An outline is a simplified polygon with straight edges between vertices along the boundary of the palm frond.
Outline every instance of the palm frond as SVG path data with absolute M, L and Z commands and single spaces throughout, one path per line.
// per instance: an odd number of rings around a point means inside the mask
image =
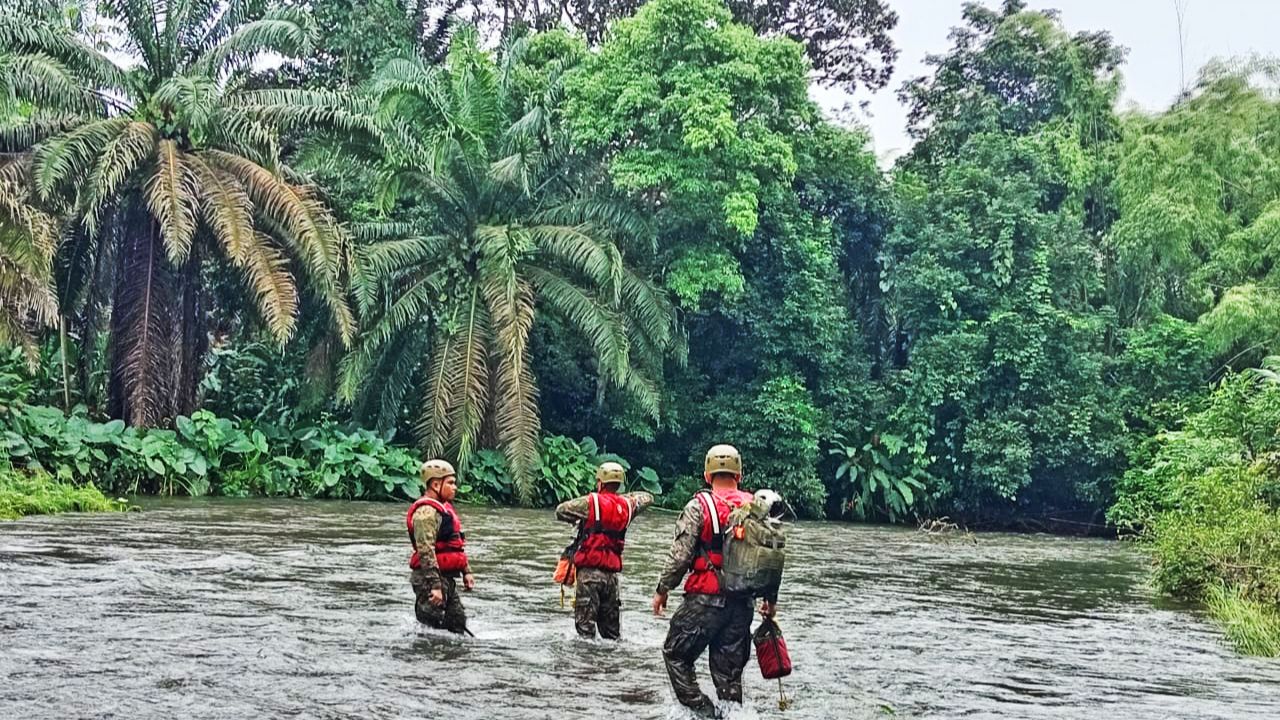
M 274 8 L 259 20 L 243 23 L 198 59 L 193 65 L 198 71 L 215 77 L 229 67 L 246 65 L 265 53 L 273 53 L 289 58 L 304 57 L 311 53 L 316 31 L 310 15 L 301 9 L 289 8 Z
M 625 322 L 619 315 L 600 303 L 586 292 L 558 275 L 540 268 L 529 268 L 526 273 L 538 290 L 539 300 L 550 310 L 560 315 L 586 339 L 598 361 L 602 377 L 611 382 L 619 382 L 626 374 L 629 363 L 629 343 L 625 331 Z
M 598 241 L 587 226 L 559 226 L 541 225 L 529 228 L 528 232 L 539 249 L 550 258 L 563 263 L 574 270 L 583 273 L 598 287 L 608 293 L 614 303 L 620 300 L 624 268 L 621 256 L 614 244 Z
M 38 327 L 49 327 L 55 323 L 58 311 L 57 299 L 51 280 L 52 261 L 57 235 L 57 220 L 29 204 L 25 185 L 12 181 L 22 174 L 9 167 L 3 167 L 0 171 L 0 347 L 15 345 L 22 347 L 29 363 L 34 367 L 39 361 L 38 348 L 32 330 Z
M 675 310 L 664 290 L 650 280 L 625 267 L 621 280 L 621 292 L 622 308 L 626 315 L 637 323 L 639 328 L 658 350 L 665 351 L 671 350 L 675 345 L 677 333 L 676 315 Z
M 260 10 L 262 4 L 261 0 L 204 0 L 213 6 L 206 12 L 194 6 L 187 23 L 179 30 L 178 38 L 179 46 L 183 48 L 202 49 L 215 47 L 221 43 L 240 26 L 250 19 L 254 12 Z
M 490 173 L 493 179 L 500 183 L 518 187 L 523 195 L 528 196 L 533 192 L 532 184 L 541 155 L 535 152 L 515 152 L 492 163 L 490 167 Z
M 189 254 L 197 220 L 196 214 L 199 200 L 196 176 L 174 140 L 163 139 L 156 146 L 156 164 L 145 185 L 144 193 L 148 207 L 158 222 L 165 241 L 166 254 L 175 265 L 183 263 Z
M 55 60 L 67 70 L 70 75 L 103 91 L 123 93 L 127 84 L 124 71 L 103 53 L 71 32 L 69 28 L 33 19 L 25 14 L 0 10 L 0 48 L 16 53 L 45 55 Z
M 120 133 L 105 146 L 81 192 L 83 222 L 90 232 L 96 232 L 99 214 L 103 204 L 111 200 L 133 174 L 154 157 L 159 136 L 155 127 L 149 123 L 133 120 L 123 127 Z
M 412 237 L 398 240 L 385 241 L 357 247 L 351 286 L 357 301 L 357 305 L 362 315 L 370 313 L 380 291 L 387 280 L 400 272 L 416 266 L 438 262 L 443 243 L 440 237 Z
M 421 368 L 427 349 L 427 341 L 430 336 L 425 333 L 405 334 L 400 345 L 384 354 L 384 362 L 380 364 L 374 376 L 380 378 L 376 400 L 377 415 L 374 421 L 375 427 L 382 431 L 394 428 L 398 422 L 405 404 L 405 399 L 413 388 L 413 381 Z
M 454 420 L 451 415 L 458 394 L 465 391 L 459 385 L 458 359 L 460 355 L 458 338 L 442 330 L 432 344 L 432 352 L 427 363 L 427 373 L 422 401 L 422 407 L 415 430 L 420 445 L 427 456 L 437 457 L 444 454 L 451 426 Z
M 49 140 L 36 149 L 34 160 L 34 179 L 39 197 L 43 200 L 49 200 L 60 184 L 77 181 L 85 177 L 89 169 L 99 158 L 105 146 L 123 132 L 132 121 L 127 118 L 111 118 L 86 123 Z
M 428 368 L 423 407 L 417 427 L 420 444 L 428 455 L 442 455 L 448 450 L 462 465 L 474 450 L 479 431 L 489 404 L 487 337 L 489 333 L 489 318 L 478 288 L 472 288 L 471 293 L 456 306 L 450 321 L 443 324 L 439 336 L 433 344 L 433 352 Z
M 349 345 L 355 334 L 355 320 L 346 300 L 340 277 L 346 246 L 342 231 L 325 206 L 306 189 L 291 185 L 264 168 L 244 158 L 215 150 L 203 152 L 207 160 L 231 174 L 242 184 L 257 212 L 270 218 L 272 222 L 283 230 L 284 239 L 299 255 L 312 287 L 316 289 L 329 308 L 343 343 Z
M 380 143 L 383 131 L 375 120 L 376 109 L 371 99 L 323 90 L 285 88 L 236 92 L 227 96 L 228 106 L 281 130 L 331 128 L 350 134 L 360 134 Z
M 624 201 L 608 198 L 572 198 L 565 202 L 553 204 L 534 215 L 533 224 L 589 226 L 605 232 L 628 248 L 634 247 L 650 254 L 657 251 L 657 236 L 649 216 L 639 212 Z
M 540 105 L 531 108 L 504 131 L 503 138 L 503 147 L 512 152 L 518 149 L 536 146 L 537 142 L 547 132 L 550 120 L 548 111 Z
M 125 47 L 140 55 L 145 65 L 151 72 L 163 75 L 176 71 L 175 63 L 176 58 L 168 56 L 159 36 L 159 30 L 163 25 L 157 11 L 163 7 L 151 0 L 99 0 L 98 9 L 104 17 L 121 22 L 126 30 L 123 36 Z
M 623 377 L 619 389 L 639 405 L 642 410 L 656 423 L 661 417 L 661 390 L 658 382 L 639 369 L 631 368 Z
M 370 82 L 368 92 L 378 103 L 379 114 L 382 119 L 411 117 L 425 115 L 437 121 L 446 119 L 449 107 L 448 89 L 443 85 L 443 72 L 439 67 L 427 64 L 422 58 L 412 57 L 390 58 L 380 66 Z
M 538 460 L 538 441 L 541 429 L 537 401 L 538 394 L 528 356 L 528 336 L 534 319 L 534 297 L 532 288 L 518 277 L 514 265 L 508 262 L 494 262 L 490 259 L 480 283 L 490 318 L 494 375 L 497 380 L 494 421 L 499 441 L 518 489 L 521 503 L 532 503 L 534 488 L 532 474 Z
M 488 353 L 487 341 L 490 331 L 488 314 L 477 287 L 473 292 L 461 315 L 462 324 L 458 331 L 457 374 L 460 392 L 456 396 L 457 401 L 453 410 L 456 419 L 451 423 L 448 444 L 460 465 L 465 466 L 476 447 L 480 429 L 488 411 L 490 400 Z
M 242 108 L 229 107 L 224 102 L 215 109 L 208 126 L 208 146 L 241 156 L 259 165 L 273 169 L 278 165 L 280 154 L 278 132 L 263 121 Z
M 210 164 L 201 153 L 186 156 L 183 163 L 191 170 L 201 202 L 202 215 L 232 261 L 238 265 L 245 262 L 255 229 L 252 215 L 253 207 L 248 195 L 235 178 L 225 171 Z
M 353 417 L 366 424 L 371 424 L 378 430 L 384 432 L 395 428 L 404 414 L 405 400 L 424 367 L 430 348 L 431 335 L 425 328 L 423 332 L 401 334 L 389 345 L 379 350 L 369 364 L 361 373 L 366 377 L 377 378 L 377 382 L 369 384 L 361 395 L 359 402 L 353 405 Z
M 39 266 L 43 267 L 52 259 L 57 245 L 60 229 L 59 219 L 36 206 L 30 192 L 31 158 L 28 153 L 0 166 L 0 228 L 8 228 L 16 233 L 14 240 L 6 245 L 8 254 L 12 257 L 21 246 L 30 247 L 32 261 L 24 264 L 28 267 L 36 268 L 35 259 L 40 259 Z M 25 238 L 20 244 L 17 238 Z
M 385 354 L 387 346 L 396 346 L 404 336 L 429 335 L 431 315 L 430 310 L 435 292 L 438 288 L 439 278 L 432 273 L 415 279 L 404 291 L 398 291 L 395 301 L 379 317 L 368 312 L 361 317 L 364 322 L 363 329 L 354 347 L 341 364 L 338 389 L 339 399 L 350 404 L 365 389 L 372 387 L 376 390 L 383 378 L 373 371 L 374 366 L 382 362 L 379 358 Z
M 97 103 L 97 97 L 62 63 L 45 53 L 21 54 L 9 54 L 0 49 L 0 95 L 27 102 L 46 110 L 92 111 Z
M 194 137 L 197 133 L 204 136 L 221 101 L 221 91 L 216 81 L 211 77 L 198 74 L 181 75 L 165 79 L 154 92 L 152 99 L 162 108 L 165 113 L 181 119 L 182 123 Z
M 252 240 L 244 250 L 242 267 L 249 285 L 254 292 L 259 311 L 276 341 L 282 345 L 289 340 L 294 330 L 298 313 L 298 294 L 285 257 L 273 246 L 271 238 L 262 233 L 255 233 Z
M 37 144 L 49 138 L 65 132 L 78 125 L 83 120 L 77 115 L 48 112 L 37 110 L 19 121 L 11 124 L 0 123 L 0 153 L 13 153 L 30 151 Z

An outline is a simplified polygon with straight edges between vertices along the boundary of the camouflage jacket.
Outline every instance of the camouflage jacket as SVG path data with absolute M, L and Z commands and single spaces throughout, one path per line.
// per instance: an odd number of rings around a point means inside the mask
M 589 495 L 585 495 L 562 503 L 556 507 L 556 516 L 559 521 L 570 523 L 580 523 L 585 521 L 588 516 L 589 500 Z M 631 504 L 633 517 L 651 505 L 654 499 L 650 493 L 644 492 L 632 492 L 622 494 Z
M 703 511 L 701 502 L 695 497 L 688 502 L 677 520 L 675 537 L 669 550 L 667 560 L 659 580 L 656 592 L 663 594 L 678 586 L 691 567 L 698 554 L 698 548 L 703 522 Z
M 434 546 L 442 521 L 440 513 L 434 508 L 429 505 L 424 505 L 416 510 L 413 516 L 413 529 L 414 543 L 419 559 L 419 570 L 425 575 L 432 577 L 432 587 L 438 587 L 442 585 Z M 468 574 L 472 572 L 469 563 L 463 573 Z

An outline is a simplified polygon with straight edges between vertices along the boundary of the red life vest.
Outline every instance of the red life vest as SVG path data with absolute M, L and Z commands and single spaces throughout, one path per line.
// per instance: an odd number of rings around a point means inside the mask
M 700 491 L 694 495 L 702 505 L 703 522 L 699 540 L 700 550 L 692 565 L 692 571 L 685 583 L 684 587 L 685 593 L 720 594 L 720 584 L 716 571 L 723 566 L 723 553 L 724 528 L 728 523 L 728 517 L 732 509 L 752 502 L 753 495 L 737 489 L 715 494 L 710 491 Z
M 613 572 L 621 571 L 626 531 L 632 518 L 632 508 L 629 499 L 614 493 L 591 493 L 588 497 L 588 515 L 586 521 L 586 534 L 572 561 L 578 568 L 597 568 Z
M 415 547 L 409 563 L 410 567 L 415 569 L 420 566 L 419 553 L 414 536 L 413 519 L 416 512 L 424 506 L 432 506 L 441 516 L 441 522 L 434 545 L 438 568 L 443 573 L 455 573 L 465 571 L 468 564 L 465 548 L 465 536 L 457 515 L 450 503 L 443 503 L 434 499 L 423 497 L 415 501 L 408 510 L 406 521 L 410 541 Z

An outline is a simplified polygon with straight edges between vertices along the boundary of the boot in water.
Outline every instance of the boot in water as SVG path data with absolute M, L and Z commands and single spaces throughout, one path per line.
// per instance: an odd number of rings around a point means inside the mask
M 724 717 L 715 704 L 708 698 L 704 696 L 700 705 L 689 709 L 699 718 L 706 718 L 714 720 L 720 720 Z

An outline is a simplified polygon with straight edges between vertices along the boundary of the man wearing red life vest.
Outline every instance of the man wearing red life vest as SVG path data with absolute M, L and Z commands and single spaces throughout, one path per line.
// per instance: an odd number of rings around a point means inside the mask
M 702 717 L 720 717 L 716 706 L 699 688 L 693 664 L 708 647 L 711 676 L 720 700 L 740 703 L 742 699 L 742 674 L 750 654 L 750 626 L 753 614 L 752 598 L 721 593 L 718 575 L 722 562 L 723 534 L 731 508 L 752 502 L 752 495 L 739 489 L 742 473 L 742 462 L 738 451 L 730 445 L 716 445 L 707 452 L 703 477 L 710 487 L 699 492 L 685 507 L 677 523 L 676 534 L 653 600 L 653 614 L 661 616 L 671 590 L 689 573 L 684 585 L 684 601 L 672 617 L 663 649 L 665 663 L 677 700 Z M 774 603 L 764 602 L 760 612 L 771 617 L 774 612 Z
M 639 492 L 620 494 L 625 478 L 625 470 L 618 462 L 604 462 L 596 470 L 597 492 L 561 503 L 556 510 L 558 520 L 581 525 L 581 534 L 572 561 L 576 567 L 575 606 L 575 625 L 580 637 L 594 638 L 597 624 L 601 638 L 615 640 L 620 638 L 620 608 L 618 575 L 621 571 L 626 531 L 634 516 L 652 504 L 654 498 L 649 493 Z
M 424 462 L 419 469 L 424 489 L 423 495 L 410 506 L 406 516 L 407 529 L 414 550 L 410 560 L 411 573 L 410 580 L 415 593 L 415 613 L 419 622 L 460 634 L 466 632 L 466 615 L 456 588 L 457 579 L 462 579 L 465 590 L 472 590 L 475 582 L 465 551 L 465 538 L 459 518 L 451 503 L 457 492 L 456 474 L 450 463 L 438 459 Z

